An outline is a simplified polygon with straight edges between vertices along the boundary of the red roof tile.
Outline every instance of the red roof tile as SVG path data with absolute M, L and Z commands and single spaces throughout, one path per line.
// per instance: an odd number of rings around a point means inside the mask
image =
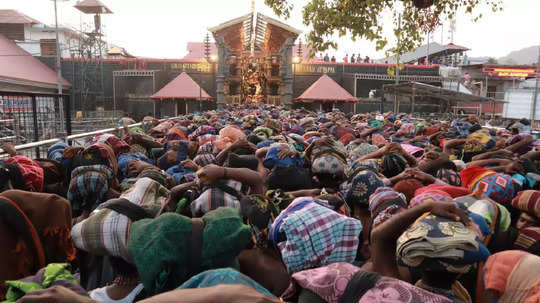
M 174 79 L 153 95 L 149 98 L 156 99 L 199 99 L 199 97 L 204 100 L 209 100 L 213 98 L 193 80 L 187 73 L 184 72 Z
M 1 34 L 0 35 L 0 78 L 7 78 L 11 79 L 44 84 L 55 85 L 57 82 L 57 73 L 48 67 L 38 59 L 34 57 Z M 62 79 L 63 87 L 70 87 L 71 85 L 68 81 Z
M 43 23 L 26 15 L 16 10 L 10 9 L 3 9 L 1 10 L 0 11 L 0 24 L 41 24 Z
M 74 7 L 86 14 L 95 14 L 99 13 L 104 14 L 111 14 L 112 12 L 111 10 L 104 5 L 101 1 L 97 0 L 84 0 L 79 2 L 78 2 Z
M 359 100 L 354 97 L 342 87 L 331 78 L 328 75 L 324 74 L 314 83 L 299 97 L 294 100 L 299 101 L 305 100 L 308 101 L 326 101 L 349 102 L 356 102 Z

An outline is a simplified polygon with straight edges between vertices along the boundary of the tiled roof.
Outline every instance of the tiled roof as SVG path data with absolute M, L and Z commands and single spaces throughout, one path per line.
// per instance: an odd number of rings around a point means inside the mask
M 6 37 L 0 34 L 0 78 L 5 78 L 15 80 L 24 81 L 29 83 L 55 85 L 57 82 L 57 73 L 39 60 L 28 53 Z M 70 83 L 64 79 L 62 79 L 63 87 L 71 87 Z
M 295 99 L 296 101 L 300 101 L 304 100 L 309 101 L 325 101 L 348 102 L 356 102 L 359 100 L 354 97 L 347 91 L 326 74 L 323 74 L 320 78 L 307 89 L 302 95 Z
M 184 72 L 174 79 L 153 95 L 149 98 L 156 99 L 194 99 L 196 100 L 200 98 L 204 100 L 209 100 L 213 98 L 193 80 L 187 73 Z
M 0 24 L 41 24 L 43 23 L 26 15 L 16 10 L 10 9 L 0 9 Z

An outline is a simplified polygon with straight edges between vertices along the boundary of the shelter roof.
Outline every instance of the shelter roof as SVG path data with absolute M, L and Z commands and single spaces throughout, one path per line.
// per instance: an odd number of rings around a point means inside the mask
M 415 82 L 406 82 L 408 83 L 392 84 L 387 84 L 383 85 L 383 93 L 397 94 L 400 96 L 412 96 L 413 94 L 416 96 L 430 97 L 436 99 L 460 103 L 489 103 L 493 102 L 498 103 L 504 103 L 504 101 L 499 101 L 491 98 L 480 96 L 460 91 L 448 89 L 423 83 Z
M 28 85 L 42 86 L 55 88 L 57 82 L 57 73 L 39 60 L 21 48 L 16 44 L 1 34 L 0 35 L 0 67 L 0 79 L 7 81 L 11 81 L 22 82 Z M 62 79 L 62 86 L 66 88 L 72 87 L 70 83 L 64 79 Z
M 103 4 L 100 0 L 84 0 L 79 2 L 74 6 L 74 7 L 81 11 L 82 12 L 88 14 L 109 14 L 113 13 L 110 9 Z
M 182 72 L 181 74 L 174 79 L 153 95 L 149 98 L 156 99 L 194 99 L 211 100 L 212 98 L 209 94 L 196 83 L 186 72 Z
M 358 102 L 358 99 L 354 97 L 347 91 L 326 74 L 323 74 L 320 78 L 309 87 L 303 94 L 294 100 L 297 101 L 325 101 L 348 102 Z
M 451 43 L 448 44 L 444 46 L 447 50 L 457 50 L 466 51 L 470 50 L 469 48 L 462 46 L 461 46 Z
M 16 10 L 10 9 L 0 9 L 0 24 L 41 24 L 43 23 L 22 13 Z
M 450 43 L 451 44 L 443 45 L 435 42 L 431 42 L 431 43 L 423 45 L 410 52 L 405 53 L 399 57 L 399 62 L 410 63 L 422 58 L 425 58 L 429 50 L 429 56 L 449 55 L 469 50 L 468 48 Z M 387 60 L 389 64 L 390 63 L 396 63 L 396 57 L 392 57 Z

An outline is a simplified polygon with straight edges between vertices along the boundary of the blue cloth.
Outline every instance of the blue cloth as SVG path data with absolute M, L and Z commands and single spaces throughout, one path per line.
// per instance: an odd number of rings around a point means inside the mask
M 175 165 L 166 170 L 166 172 L 174 178 L 177 184 L 181 184 L 183 180 L 184 176 L 196 173 L 193 171 L 188 169 L 183 166 L 179 165 Z
M 118 178 L 121 183 L 125 178 L 135 177 L 134 175 L 130 174 L 129 169 L 129 163 L 133 160 L 140 160 L 150 164 L 153 164 L 151 160 L 147 157 L 141 153 L 138 152 L 136 153 L 120 154 L 118 157 Z
M 482 234 L 482 239 L 483 239 L 488 235 L 492 234 L 493 232 L 490 228 L 484 217 L 478 214 L 468 211 L 467 210 L 467 214 L 469 217 L 474 223 L 478 228 Z
M 474 187 L 473 192 L 478 188 L 482 189 L 483 194 L 496 202 L 501 203 L 510 203 L 512 199 L 516 196 L 519 191 L 521 191 L 521 187 L 511 176 L 501 173 L 497 173 L 495 174 L 489 175 L 479 180 Z
M 248 286 L 254 289 L 258 292 L 274 298 L 274 295 L 255 281 L 234 269 L 230 268 L 218 269 L 205 271 L 191 278 L 176 289 L 184 289 L 205 288 L 223 284 L 232 285 L 239 284 Z
M 72 209 L 76 211 L 81 210 L 94 210 L 98 205 L 102 203 L 105 196 L 109 189 L 109 184 L 114 180 L 114 173 L 107 165 L 91 165 L 89 166 L 80 166 L 74 169 L 71 174 L 71 178 L 67 194 L 67 199 L 70 201 Z
M 320 137 L 314 136 L 306 140 L 306 142 L 310 144 L 314 141 L 320 139 Z
M 294 158 L 286 157 L 280 160 L 279 156 L 279 152 L 285 147 L 278 145 L 276 146 L 272 146 L 268 151 L 264 160 L 263 161 L 263 165 L 267 168 L 271 169 L 276 166 L 283 166 L 287 167 L 292 166 L 299 167 L 304 167 L 304 160 L 298 153 Z
M 188 146 L 189 142 L 185 140 L 179 140 L 177 145 L 172 146 L 168 141 L 165 146 L 166 152 L 161 156 L 157 160 L 157 164 L 161 169 L 166 170 L 175 164 L 177 164 L 187 159 L 188 155 Z M 168 153 L 176 152 L 176 163 L 169 163 Z
M 512 178 L 513 180 L 518 183 L 522 190 L 525 190 L 534 188 L 536 181 L 532 178 L 529 176 L 525 176 L 517 173 L 512 176 Z
M 264 147 L 268 147 L 272 145 L 272 144 L 276 142 L 275 141 L 269 140 L 266 140 L 262 141 L 258 143 L 257 142 L 256 148 L 259 149 Z
M 369 205 L 369 197 L 374 193 L 377 188 L 385 186 L 384 184 L 377 174 L 371 170 L 364 170 L 359 172 L 352 178 L 351 183 L 347 185 L 347 189 L 345 195 L 345 201 L 350 205 L 354 204 L 359 205 Z
M 69 145 L 62 141 L 60 141 L 54 144 L 55 145 L 50 146 L 47 152 L 47 159 L 57 161 L 61 162 L 63 154 L 64 151 L 68 146 Z

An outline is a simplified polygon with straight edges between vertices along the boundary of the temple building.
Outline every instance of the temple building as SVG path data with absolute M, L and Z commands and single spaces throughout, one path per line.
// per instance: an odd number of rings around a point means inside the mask
M 292 106 L 292 69 L 293 47 L 295 41 L 301 31 L 259 13 L 251 13 L 208 29 L 210 30 L 217 44 L 218 52 L 218 64 L 216 82 L 217 88 L 216 93 L 218 106 L 227 103 L 268 103 L 278 105 Z
M 169 116 L 173 113 L 191 112 L 223 107 L 229 104 L 261 103 L 279 105 L 287 107 L 328 108 L 330 102 L 332 108 L 339 108 L 345 112 L 379 110 L 382 103 L 384 85 L 406 82 L 416 82 L 443 87 L 439 64 L 401 64 L 397 73 L 395 64 L 367 62 L 326 62 L 316 57 L 309 57 L 311 51 L 299 38 L 301 31 L 282 22 L 259 13 L 251 13 L 209 28 L 209 34 L 215 41 L 191 42 L 187 44 L 188 55 L 178 59 L 167 59 L 132 57 L 112 48 L 105 58 L 86 57 L 80 58 L 76 56 L 62 58 L 62 76 L 72 84 L 72 103 L 74 110 L 94 110 L 101 108 L 106 111 L 121 111 L 139 116 L 150 114 L 158 116 Z M 184 72 L 200 87 L 199 97 L 193 94 L 186 98 L 157 98 L 153 96 Z M 310 99 L 300 98 L 323 74 L 351 96 L 353 101 L 329 100 L 323 96 L 313 97 L 312 93 L 320 90 L 310 89 Z M 55 65 L 54 57 L 38 57 L 41 61 L 51 67 Z M 384 103 L 384 110 L 392 110 L 392 102 Z M 181 92 L 176 92 L 177 96 L 186 96 Z M 419 104 L 415 109 L 423 109 Z

